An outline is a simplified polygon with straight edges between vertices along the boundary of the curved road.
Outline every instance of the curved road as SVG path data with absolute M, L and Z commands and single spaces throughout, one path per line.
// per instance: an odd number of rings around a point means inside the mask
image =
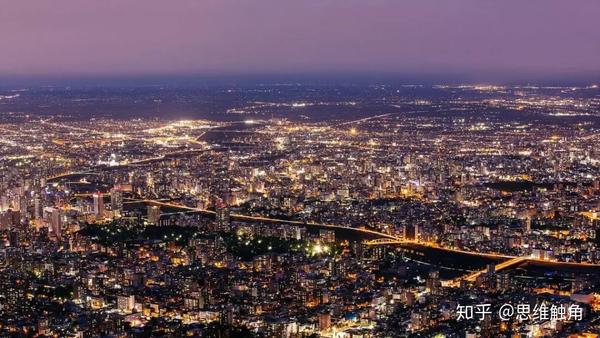
M 531 262 L 560 267 L 589 267 L 600 268 L 600 264 L 570 262 L 552 261 L 526 257 L 522 257 L 493 253 L 487 253 L 468 251 L 440 246 L 435 243 L 411 241 L 405 240 L 396 236 L 365 228 L 356 228 L 339 225 L 310 222 L 306 222 L 257 216 L 252 216 L 237 214 L 231 214 L 231 217 L 238 220 L 247 221 L 272 222 L 287 224 L 322 227 L 336 229 L 341 229 L 355 231 L 365 234 L 375 235 L 385 240 L 367 242 L 367 244 L 376 245 L 382 245 L 409 244 L 426 248 L 431 248 L 448 252 L 497 259 L 515 260 L 516 258 L 520 262 Z M 208 210 L 195 208 L 173 203 L 162 202 L 154 200 L 136 200 L 124 203 L 145 203 L 160 206 L 176 208 L 187 210 L 193 212 L 203 213 L 209 215 L 215 215 L 216 212 Z

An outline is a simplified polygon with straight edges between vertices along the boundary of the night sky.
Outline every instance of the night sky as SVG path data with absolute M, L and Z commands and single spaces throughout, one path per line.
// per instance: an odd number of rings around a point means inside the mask
M 590 74 L 600 71 L 600 0 L 266 0 L 109 0 L 95 1 L 73 0 L 0 0 L 0 76 L 28 75 L 113 74 L 173 74 L 348 73 L 355 72 L 408 73 L 519 74 L 553 75 Z

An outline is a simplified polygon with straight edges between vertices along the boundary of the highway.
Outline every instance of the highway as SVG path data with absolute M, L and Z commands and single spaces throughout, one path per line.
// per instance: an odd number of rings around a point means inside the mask
M 392 115 L 399 114 L 398 112 L 393 112 L 395 113 L 389 113 L 363 118 L 356 120 L 348 121 L 341 123 L 338 124 L 338 126 L 346 125 L 357 124 L 368 121 L 380 118 L 385 117 Z

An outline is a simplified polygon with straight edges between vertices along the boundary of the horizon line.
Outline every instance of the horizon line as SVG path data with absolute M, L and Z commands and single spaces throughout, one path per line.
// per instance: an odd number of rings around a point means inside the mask
M 525 73 L 507 73 L 500 71 L 462 72 L 458 71 L 438 72 L 391 72 L 369 71 L 353 71 L 343 72 L 339 71 L 321 72 L 316 71 L 298 72 L 223 72 L 219 73 L 201 72 L 190 72 L 154 73 L 150 72 L 122 73 L 72 73 L 60 74 L 56 73 L 40 74 L 0 74 L 0 88 L 9 85 L 53 85 L 67 85 L 68 81 L 80 85 L 89 85 L 125 82 L 137 82 L 158 81 L 166 82 L 177 81 L 181 84 L 186 82 L 207 83 L 226 81 L 230 83 L 254 83 L 279 81 L 300 82 L 360 82 L 404 82 L 404 84 L 482 84 L 509 85 L 546 84 L 567 85 L 565 84 L 591 85 L 600 83 L 600 70 L 596 71 L 587 71 L 552 73 L 545 74 L 537 72 Z

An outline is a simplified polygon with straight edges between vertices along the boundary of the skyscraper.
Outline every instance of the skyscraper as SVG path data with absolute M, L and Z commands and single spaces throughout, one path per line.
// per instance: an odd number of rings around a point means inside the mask
M 103 197 L 102 193 L 96 193 L 94 194 L 93 195 L 93 207 L 94 215 L 98 218 L 103 218 L 105 214 L 105 209 L 104 204 Z
M 44 210 L 44 219 L 51 233 L 55 238 L 60 239 L 62 235 L 62 225 L 60 212 L 59 208 L 47 207 Z
M 42 218 L 42 203 L 40 197 L 36 195 L 36 196 L 34 199 L 34 217 L 37 221 L 38 220 Z
M 225 207 L 224 207 L 217 209 L 216 220 L 217 225 L 219 229 L 228 229 L 230 225 L 230 212 L 229 208 Z
M 123 206 L 123 196 L 121 191 L 117 189 L 113 188 L 111 191 L 111 209 L 114 217 L 120 216 L 122 212 Z
M 148 222 L 155 225 L 158 225 L 160 218 L 160 216 L 161 212 L 159 207 L 157 206 L 148 206 L 147 212 L 148 214 Z

